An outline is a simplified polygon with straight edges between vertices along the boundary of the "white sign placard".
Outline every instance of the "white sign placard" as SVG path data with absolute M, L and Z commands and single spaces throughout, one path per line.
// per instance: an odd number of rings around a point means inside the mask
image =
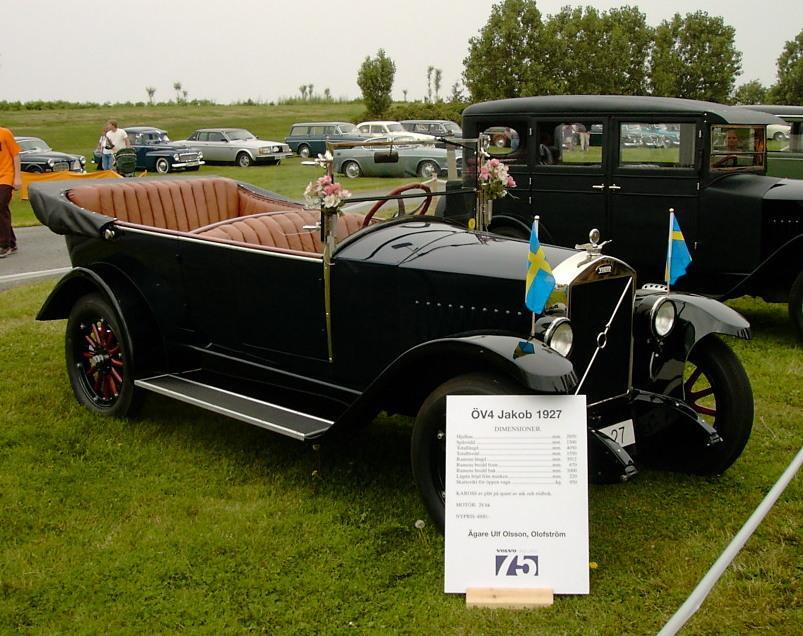
M 587 440 L 585 396 L 447 396 L 445 559 L 444 592 L 464 593 L 468 587 L 512 588 L 552 588 L 555 594 L 587 594 L 589 590 Z

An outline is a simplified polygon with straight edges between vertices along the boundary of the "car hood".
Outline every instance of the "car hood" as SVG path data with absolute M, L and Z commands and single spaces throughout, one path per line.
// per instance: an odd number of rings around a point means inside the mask
M 50 159 L 71 161 L 79 158 L 79 155 L 70 154 L 56 151 L 27 151 L 19 153 L 22 161 L 39 160 L 46 160 Z
M 421 220 L 413 219 L 387 222 L 370 231 L 353 235 L 353 239 L 345 242 L 337 252 L 339 258 L 352 259 L 408 268 L 417 268 L 430 271 L 451 272 L 480 277 L 524 280 L 527 265 L 529 246 L 528 242 L 489 234 L 472 232 L 455 224 L 431 217 L 422 217 Z M 569 249 L 544 245 L 546 259 L 553 268 L 577 252 Z

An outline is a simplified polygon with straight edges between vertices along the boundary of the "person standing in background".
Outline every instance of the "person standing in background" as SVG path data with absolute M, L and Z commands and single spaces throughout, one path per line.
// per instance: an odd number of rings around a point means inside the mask
M 116 120 L 108 120 L 107 125 L 108 129 L 105 135 L 112 147 L 110 150 L 114 154 L 123 148 L 130 147 L 130 144 L 127 133 L 125 129 L 119 128 Z
M 100 169 L 105 170 L 111 170 L 113 167 L 114 154 L 112 149 L 113 145 L 107 136 L 110 129 L 108 123 L 103 126 L 101 135 L 99 139 L 97 149 L 101 156 L 101 162 Z
M 20 157 L 20 149 L 10 130 L 0 127 L 0 258 L 4 258 L 17 252 L 16 238 L 11 223 L 10 201 L 14 190 L 18 190 L 22 185 Z

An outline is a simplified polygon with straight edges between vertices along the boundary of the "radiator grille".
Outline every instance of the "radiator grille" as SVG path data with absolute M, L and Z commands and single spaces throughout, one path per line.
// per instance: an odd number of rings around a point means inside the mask
M 582 378 L 597 347 L 597 339 L 612 316 L 625 288 L 629 284 L 628 290 L 611 323 L 605 347 L 599 351 L 590 369 L 580 392 L 586 395 L 589 404 L 623 394 L 629 389 L 632 345 L 633 287 L 634 282 L 630 275 L 576 284 L 569 289 L 569 314 L 575 336 L 573 350 L 570 356 L 578 378 Z

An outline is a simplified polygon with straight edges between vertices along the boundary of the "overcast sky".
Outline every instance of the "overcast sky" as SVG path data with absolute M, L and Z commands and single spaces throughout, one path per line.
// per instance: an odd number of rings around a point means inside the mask
M 358 97 L 360 92 L 355 80 L 362 60 L 383 47 L 398 67 L 393 92 L 397 100 L 407 88 L 409 99 L 419 99 L 426 94 L 426 70 L 429 64 L 443 70 L 441 95 L 449 95 L 452 84 L 460 78 L 468 41 L 487 22 L 493 0 L 407 0 L 403 3 L 378 0 L 229 0 L 214 3 L 197 0 L 141 0 L 125 2 L 90 0 L 2 0 L 3 35 L 0 39 L 0 100 L 146 101 L 146 86 L 156 87 L 156 100 L 174 98 L 173 82 L 180 81 L 191 98 L 207 98 L 223 103 L 251 98 L 268 101 L 299 94 L 300 84 L 313 84 L 316 95 L 328 87 L 334 97 Z M 626 2 L 611 0 L 538 0 L 537 5 L 543 15 L 556 13 L 564 5 L 593 5 L 601 11 L 616 6 L 637 5 L 653 27 L 673 14 L 704 10 L 735 28 L 737 49 L 743 52 L 743 73 L 736 85 L 756 78 L 768 86 L 776 80 L 776 61 L 785 42 L 794 38 L 803 26 L 803 0 L 646 0 Z

